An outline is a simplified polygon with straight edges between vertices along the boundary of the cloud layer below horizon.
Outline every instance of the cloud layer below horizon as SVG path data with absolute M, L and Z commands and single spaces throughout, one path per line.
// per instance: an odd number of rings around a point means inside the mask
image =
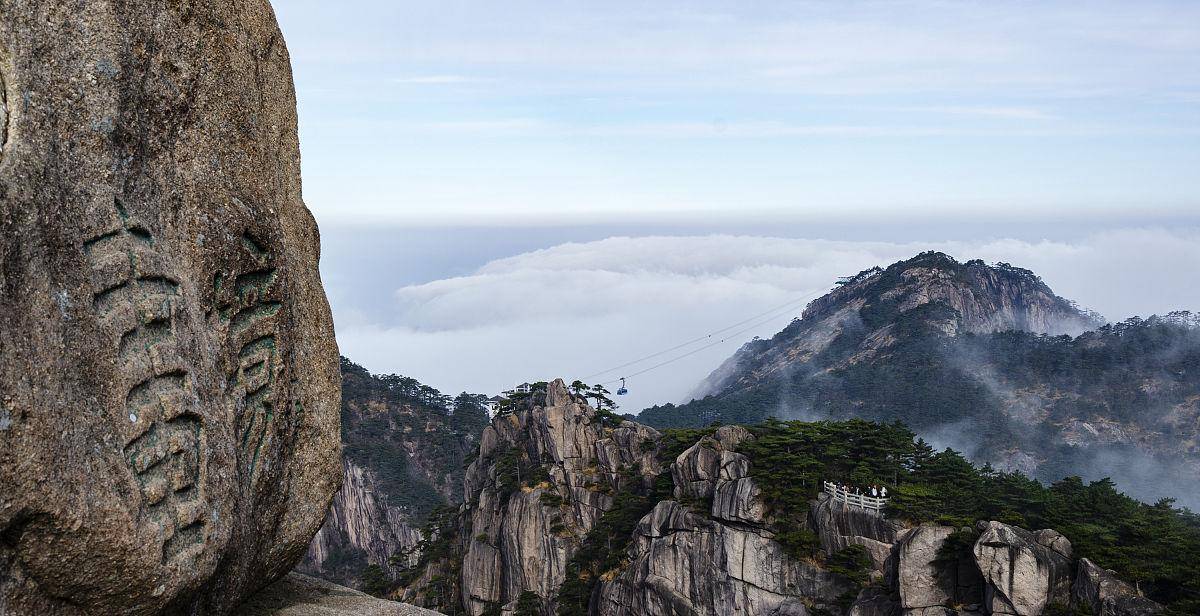
M 632 379 L 622 409 L 632 413 L 652 404 L 684 401 L 703 377 L 752 336 L 771 336 L 800 313 L 805 303 L 830 289 L 837 277 L 904 259 L 924 250 L 941 250 L 961 260 L 1005 261 L 1034 270 L 1059 294 L 1114 320 L 1184 309 L 1200 310 L 1200 289 L 1180 277 L 1200 260 L 1200 230 L 1125 229 L 1101 232 L 1075 240 L 1034 242 L 1010 239 L 929 243 L 838 241 L 726 235 L 624 237 L 565 244 L 490 261 L 469 274 L 397 288 L 394 309 L 374 315 L 334 305 L 342 353 L 376 372 L 394 372 L 412 376 L 444 391 L 498 392 L 522 381 L 560 377 L 600 381 L 631 374 L 702 347 L 709 347 Z M 730 327 L 712 337 L 619 370 L 597 373 Z

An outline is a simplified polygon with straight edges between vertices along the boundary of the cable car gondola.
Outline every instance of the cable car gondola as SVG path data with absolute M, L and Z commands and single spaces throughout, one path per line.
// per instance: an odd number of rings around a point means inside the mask
M 625 385 L 625 379 L 623 376 L 621 379 L 621 384 L 620 388 L 616 392 L 617 395 L 627 395 L 628 391 Z

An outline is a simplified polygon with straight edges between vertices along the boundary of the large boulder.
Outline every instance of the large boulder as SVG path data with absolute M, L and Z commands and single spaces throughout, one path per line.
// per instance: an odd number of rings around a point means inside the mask
M 995 521 L 978 523 L 980 535 L 973 549 L 975 559 L 984 579 L 985 603 L 990 613 L 1023 616 L 1039 616 L 1047 605 L 1054 603 L 1067 604 L 1070 597 L 1071 567 L 1071 546 L 1067 539 L 1053 530 L 1045 530 L 1035 533 Z
M 1148 616 L 1162 611 L 1162 606 L 1151 600 L 1140 595 L 1135 588 L 1117 578 L 1113 571 L 1101 568 L 1085 557 L 1077 563 L 1077 571 L 1072 589 L 1071 606 L 1096 616 Z
M 833 554 L 851 545 L 859 545 L 866 549 L 872 561 L 874 570 L 881 575 L 887 572 L 894 545 L 909 532 L 898 521 L 890 520 L 876 512 L 854 507 L 832 498 L 827 493 L 822 493 L 811 503 L 809 517 L 810 523 L 819 540 L 822 549 L 828 554 Z
M 954 529 L 950 527 L 934 525 L 921 525 L 909 533 L 897 544 L 897 584 L 902 608 L 909 610 L 949 605 L 955 597 L 955 582 L 952 572 L 945 571 L 939 560 L 939 552 Z
M 972 555 L 960 553 L 947 543 L 956 532 L 954 528 L 929 524 L 925 524 L 905 534 L 896 544 L 895 559 L 894 586 L 899 593 L 901 606 L 909 613 L 941 614 L 945 606 L 958 605 L 973 609 L 980 606 L 982 579 Z
M 287 52 L 268 0 L 151 3 L 90 0 L 12 0 L 0 4 L 0 414 L 0 611 L 8 614 L 77 614 L 226 613 L 250 593 L 286 573 L 303 554 L 340 482 L 338 362 L 331 317 L 318 274 L 319 239 L 314 221 L 301 200 L 295 102 Z
M 710 437 L 703 438 L 679 455 L 671 467 L 675 498 L 686 500 L 701 500 L 713 498 L 719 480 L 729 481 L 731 476 L 745 476 L 749 467 L 749 460 L 743 455 L 735 453 L 734 449 L 743 442 L 753 439 L 753 435 L 741 426 L 725 426 L 720 428 Z

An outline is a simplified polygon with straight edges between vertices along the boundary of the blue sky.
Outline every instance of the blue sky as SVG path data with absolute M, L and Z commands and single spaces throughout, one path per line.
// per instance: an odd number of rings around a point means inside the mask
M 840 277 L 931 249 L 1034 268 L 1058 292 L 1115 320 L 1178 309 L 1200 310 L 1200 287 L 1183 283 L 1200 258 L 1200 3 L 1192 2 L 565 2 L 414 2 L 286 0 L 275 7 L 291 53 L 298 95 L 305 198 L 323 229 L 322 271 L 343 353 L 376 372 L 404 373 L 446 391 L 497 392 L 523 380 L 579 378 L 703 335 L 792 300 L 822 294 Z M 753 335 L 770 336 L 800 312 L 798 308 L 631 382 L 625 410 L 685 399 L 704 376 Z
M 1148 221 L 1195 221 L 1200 189 L 1200 3 L 1188 2 L 739 2 L 414 2 L 289 0 L 275 5 L 293 60 L 299 101 L 306 201 L 323 224 L 383 222 L 405 225 L 556 224 L 757 221 L 817 222 L 904 219 L 1036 220 L 1077 218 Z

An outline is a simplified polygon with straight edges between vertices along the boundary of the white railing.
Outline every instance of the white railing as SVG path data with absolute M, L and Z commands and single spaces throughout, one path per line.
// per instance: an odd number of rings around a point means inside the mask
M 841 488 L 830 482 L 824 482 L 824 492 L 828 494 L 835 500 L 859 508 L 876 512 L 880 512 L 887 502 L 887 498 L 880 498 L 854 492 L 848 489 Z

